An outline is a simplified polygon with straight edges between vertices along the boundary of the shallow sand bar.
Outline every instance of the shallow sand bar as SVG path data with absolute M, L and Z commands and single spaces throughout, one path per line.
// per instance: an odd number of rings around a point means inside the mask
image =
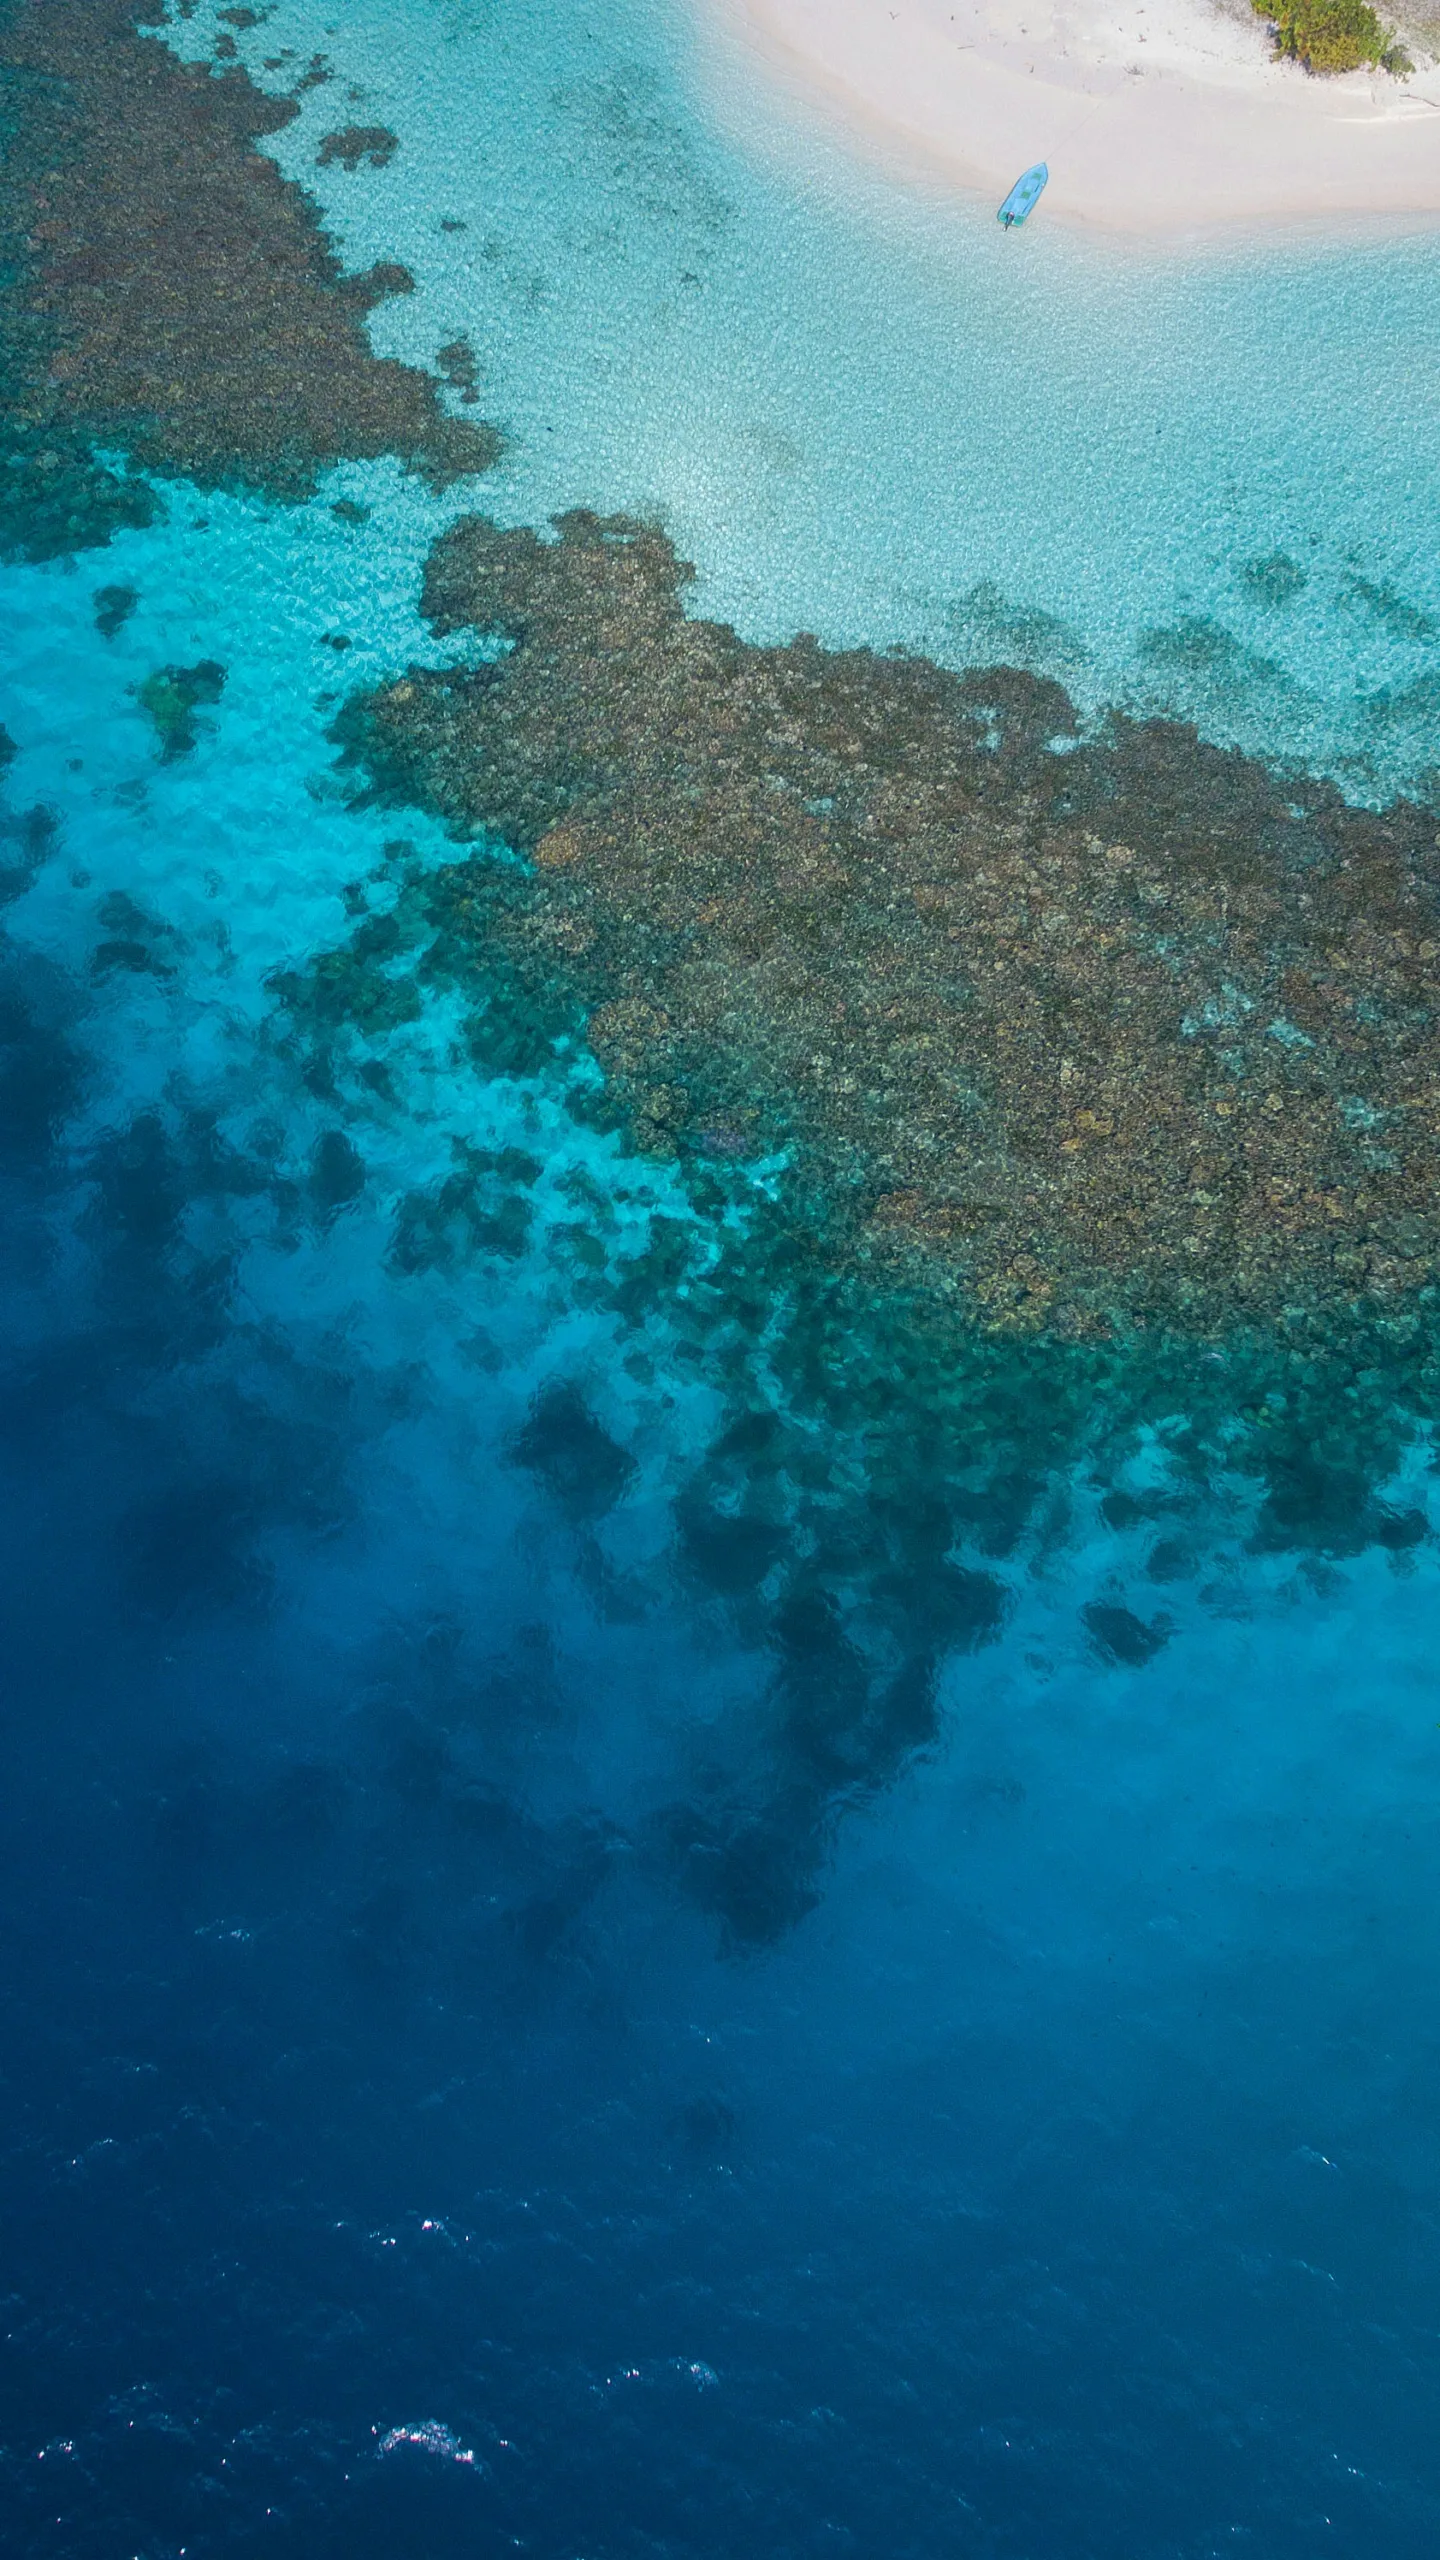
M 1133 232 L 1182 232 L 1248 221 L 1440 217 L 1440 66 L 1415 48 L 1416 76 L 1401 82 L 1379 71 L 1321 80 L 1273 57 L 1264 23 L 1201 0 L 943 0 L 704 0 L 782 79 L 826 99 L 859 129 L 968 186 L 1001 194 L 1028 163 L 1049 160 L 1046 215 Z

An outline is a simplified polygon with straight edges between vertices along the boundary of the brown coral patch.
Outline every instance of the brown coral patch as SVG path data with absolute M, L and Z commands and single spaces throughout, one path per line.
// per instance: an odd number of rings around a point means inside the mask
M 345 723 L 345 736 L 390 789 L 419 797 L 462 830 L 490 829 L 537 856 L 524 897 L 486 898 L 479 863 L 455 874 L 454 930 L 505 940 L 527 980 L 541 970 L 591 1010 L 591 1041 L 643 1141 L 669 1149 L 707 1126 L 745 1125 L 754 1144 L 797 1141 L 847 1219 L 851 1254 L 878 1261 L 923 1257 L 999 1330 L 1089 1332 L 1123 1315 L 1209 1325 L 1337 1299 L 1395 1306 L 1433 1281 L 1440 1244 L 1440 932 L 1435 818 L 1407 802 L 1378 815 L 1349 807 L 1331 785 L 1283 778 L 1174 724 L 1119 721 L 1084 743 L 1060 688 L 1011 670 L 959 676 L 918 658 L 826 651 L 810 636 L 765 649 L 682 612 L 685 569 L 655 529 L 581 514 L 560 520 L 556 540 L 467 519 L 435 547 L 423 601 L 439 631 L 471 624 L 512 644 L 480 669 L 411 672 Z
M 252 145 L 295 115 L 294 102 L 264 96 L 242 72 L 184 63 L 138 30 L 160 16 L 142 0 L 22 0 L 0 19 L 0 75 L 23 138 L 0 175 L 0 203 L 10 276 L 1 313 L 13 416 L 22 430 L 76 429 L 152 468 L 303 497 L 331 459 L 395 453 L 439 482 L 487 467 L 498 447 L 493 432 L 449 417 L 431 377 L 371 351 L 362 319 L 367 306 L 410 281 L 396 268 L 345 278 L 306 196 Z
M 365 127 L 352 124 L 323 137 L 316 157 L 317 165 L 323 167 L 338 163 L 353 175 L 364 163 L 377 170 L 388 166 L 398 147 L 398 137 L 388 128 L 377 126 Z

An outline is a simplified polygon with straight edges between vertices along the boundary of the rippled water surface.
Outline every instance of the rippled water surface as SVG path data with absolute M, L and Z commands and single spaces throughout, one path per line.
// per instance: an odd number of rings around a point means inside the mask
M 1006 236 L 986 205 L 914 199 L 853 167 L 826 135 L 754 93 L 754 69 L 698 40 L 688 7 L 434 6 L 399 15 L 376 0 L 284 0 L 244 44 L 247 59 L 330 52 L 364 95 L 342 111 L 403 137 L 385 169 L 313 168 L 317 137 L 341 121 L 335 88 L 318 88 L 273 147 L 283 166 L 315 186 L 352 264 L 399 256 L 420 289 L 380 315 L 382 343 L 425 360 L 462 329 L 482 354 L 482 401 L 514 439 L 492 504 L 526 522 L 576 501 L 659 514 L 701 570 L 700 605 L 765 638 L 811 627 L 833 643 L 900 641 L 952 658 L 1044 664 L 1096 704 L 1124 696 L 1202 715 L 1215 735 L 1344 767 L 1361 790 L 1433 767 L 1440 646 L 1440 472 L 1428 423 L 1440 393 L 1432 237 L 1335 247 L 1304 235 L 1165 257 L 1039 227 Z M 198 14 L 182 39 L 206 42 Z
M 315 191 L 351 265 L 402 258 L 418 287 L 376 315 L 377 341 L 422 362 L 465 332 L 508 454 L 486 484 L 434 497 L 392 465 L 341 465 L 304 508 L 168 487 L 163 520 L 76 561 L 5 570 L 0 716 L 13 743 L 0 850 L 7 1636 L 4 2543 L 28 2555 L 533 2553 L 552 2560 L 755 2554 L 994 2560 L 1420 2560 L 1438 2537 L 1436 1869 L 1440 1710 L 1428 1444 L 1412 1434 L 1355 1529 L 1305 1492 L 1261 1535 L 1253 1471 L 1186 1473 L 1185 1415 L 1156 1413 L 1124 1448 L 1047 1475 L 1043 1384 L 991 1383 L 965 1470 L 943 1472 L 897 1350 L 892 1447 L 872 1340 L 805 1329 L 804 1240 L 773 1232 L 787 1168 L 753 1163 L 707 1197 L 603 1126 L 593 1059 L 476 1047 L 452 989 L 385 1003 L 386 951 L 328 1045 L 307 1040 L 295 989 L 452 851 L 430 819 L 356 796 L 327 733 L 345 693 L 446 653 L 416 610 L 427 546 L 467 502 L 522 524 L 577 504 L 658 514 L 699 569 L 698 606 L 754 636 L 897 644 L 1059 674 L 1085 709 L 1147 702 L 1378 800 L 1440 763 L 1440 476 L 1432 245 L 1296 243 L 1162 264 L 896 195 L 730 88 L 678 9 L 280 2 L 240 49 L 335 65 L 272 148 Z M 317 139 L 350 117 L 399 136 L 388 167 L 314 167 Z M 167 754 L 156 670 L 206 667 L 187 746 Z M 199 10 L 167 35 L 197 53 L 216 31 Z

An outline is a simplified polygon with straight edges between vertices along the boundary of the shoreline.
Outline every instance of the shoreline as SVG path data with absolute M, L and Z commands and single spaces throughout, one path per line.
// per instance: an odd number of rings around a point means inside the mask
M 1022 0 L 977 0 L 756 0 L 699 0 L 700 14 L 728 50 L 759 68 L 771 87 L 815 108 L 869 156 L 996 204 L 1025 166 L 1048 159 L 1051 176 L 1037 218 L 1133 238 L 1233 234 L 1247 225 L 1411 229 L 1440 224 L 1440 63 L 1419 57 L 1412 80 L 1365 72 L 1321 80 L 1272 56 L 1265 23 L 1228 15 L 1211 0 Z

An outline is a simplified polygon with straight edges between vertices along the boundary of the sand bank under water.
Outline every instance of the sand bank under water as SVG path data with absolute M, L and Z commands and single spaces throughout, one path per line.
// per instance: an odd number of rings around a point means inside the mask
M 1404 82 L 1379 71 L 1321 80 L 1272 57 L 1265 25 L 1206 0 L 895 0 L 702 0 L 705 7 L 775 74 L 835 107 L 858 131 L 997 199 L 1026 165 L 1045 158 L 1052 170 L 1044 216 L 1132 233 L 1178 233 L 1248 222 L 1440 218 L 1440 65 L 1409 39 L 1417 70 Z

